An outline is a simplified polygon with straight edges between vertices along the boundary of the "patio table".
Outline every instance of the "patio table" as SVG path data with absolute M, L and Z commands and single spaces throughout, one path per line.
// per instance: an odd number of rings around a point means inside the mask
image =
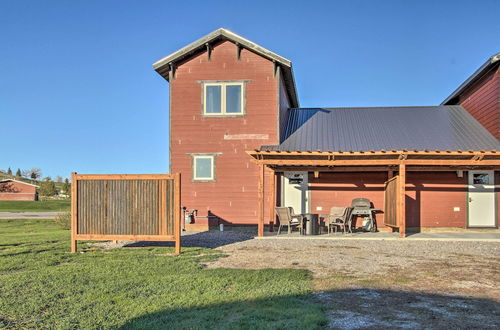
M 302 213 L 303 219 L 303 224 L 304 228 L 303 233 L 306 235 L 318 235 L 319 233 L 319 215 L 314 213 L 304 213 L 303 215 Z

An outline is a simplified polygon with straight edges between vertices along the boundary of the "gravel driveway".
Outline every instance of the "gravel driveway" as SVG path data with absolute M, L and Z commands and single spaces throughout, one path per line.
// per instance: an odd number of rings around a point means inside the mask
M 403 239 L 399 240 L 327 239 L 280 239 L 253 239 L 255 233 L 236 231 L 217 232 L 183 233 L 183 246 L 204 247 L 222 251 L 227 256 L 206 264 L 207 268 L 298 268 L 311 270 L 314 289 L 313 299 L 317 300 L 330 320 L 328 327 L 336 329 L 378 329 L 382 328 L 417 329 L 497 329 L 500 322 L 500 242 L 419 240 Z M 108 247 L 156 245 L 168 245 L 172 243 L 128 242 L 117 243 L 97 243 Z
M 497 329 L 500 322 L 500 242 L 409 240 L 393 240 L 251 239 L 239 241 L 221 245 L 217 248 L 229 256 L 207 264 L 209 268 L 225 267 L 230 268 L 302 268 L 312 271 L 316 299 L 323 305 L 330 320 L 329 328 L 338 329 L 378 329 L 382 328 L 419 329 Z

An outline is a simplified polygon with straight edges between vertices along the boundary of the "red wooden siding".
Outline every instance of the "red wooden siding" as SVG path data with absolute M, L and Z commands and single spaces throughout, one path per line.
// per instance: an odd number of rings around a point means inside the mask
M 237 60 L 237 46 L 227 41 L 213 47 L 210 60 L 205 52 L 194 57 L 177 67 L 175 79 L 171 80 L 171 172 L 182 172 L 182 204 L 190 209 L 197 209 L 200 216 L 214 215 L 229 223 L 242 224 L 256 224 L 258 213 L 258 182 L 259 176 L 258 167 L 245 152 L 267 144 L 278 144 L 277 136 L 278 116 L 277 111 L 278 95 L 273 63 L 262 57 L 245 49 L 241 50 L 241 59 Z M 212 118 L 202 117 L 202 86 L 199 82 L 205 80 L 246 80 L 246 115 L 242 117 Z M 215 168 L 216 182 L 192 182 L 192 157 L 187 153 L 222 153 L 215 158 Z M 260 134 L 260 139 L 245 137 L 245 134 Z M 266 194 L 268 201 L 270 195 L 266 184 Z M 198 220 L 203 224 L 204 220 Z
M 408 172 L 406 188 L 406 215 L 407 227 L 466 227 L 467 221 L 467 172 L 462 179 L 457 176 L 456 172 Z M 360 173 L 321 173 L 317 179 L 311 176 L 310 180 L 311 200 L 311 211 L 315 213 L 328 213 L 331 206 L 349 206 L 354 198 L 362 197 L 370 199 L 373 203 L 375 208 L 384 208 L 384 183 L 387 179 L 387 172 L 362 172 Z M 383 214 L 377 214 L 377 222 L 379 227 L 383 227 Z M 459 207 L 461 211 L 454 211 L 454 207 Z M 322 207 L 322 211 L 317 210 L 318 205 Z
M 497 69 L 490 72 L 460 95 L 459 99 L 459 103 L 491 133 L 498 139 L 500 139 L 500 81 L 499 83 L 500 67 L 495 68 Z
M 373 203 L 375 208 L 383 209 L 384 205 L 384 183 L 388 178 L 387 172 L 361 172 L 357 173 L 351 172 L 345 172 L 331 173 L 326 172 L 320 173 L 319 178 L 310 177 L 311 204 L 310 209 L 312 213 L 327 214 L 332 206 L 350 206 L 353 198 L 367 198 Z M 377 223 L 381 228 L 383 225 L 383 214 L 377 214 Z M 317 210 L 318 206 L 322 207 L 322 211 Z
M 36 200 L 36 187 L 31 185 L 20 183 L 22 182 L 11 181 L 6 182 L 0 182 L 0 200 Z
M 467 172 L 465 172 L 463 177 L 459 178 L 455 172 L 408 172 L 407 176 L 406 197 L 407 227 L 460 227 L 465 228 L 467 223 Z M 459 207 L 461 211 L 454 211 L 454 207 Z

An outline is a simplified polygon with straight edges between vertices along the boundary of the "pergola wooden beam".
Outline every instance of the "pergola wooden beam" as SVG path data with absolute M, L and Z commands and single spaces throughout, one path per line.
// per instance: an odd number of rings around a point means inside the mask
M 455 156 L 478 155 L 500 155 L 500 152 L 493 150 L 485 151 L 487 150 L 465 150 L 467 151 L 458 150 L 454 151 L 448 150 L 443 151 L 439 150 L 429 151 L 431 150 L 415 150 L 411 151 L 407 150 L 403 150 L 359 151 L 317 151 L 266 151 L 255 150 L 246 152 L 251 156 L 260 155 L 268 156 L 266 155 L 293 156 L 326 156 L 330 155 L 337 156 L 352 156 L 356 155 L 367 156 L 376 156 L 399 155 L 403 154 L 408 155 L 442 155 Z
M 263 238 L 264 234 L 264 200 L 265 194 L 264 196 L 265 166 L 260 164 L 259 175 L 258 191 L 259 199 L 258 222 L 258 236 Z
M 446 159 L 408 159 L 404 160 L 394 159 L 367 159 L 345 160 L 319 160 L 303 159 L 305 160 L 297 159 L 264 159 L 260 160 L 253 160 L 259 164 L 270 166 L 356 166 L 379 165 L 391 165 L 398 166 L 403 163 L 407 165 L 434 166 L 500 166 L 500 160 L 468 160 Z
M 398 170 L 398 166 L 271 166 L 277 172 L 297 171 L 318 172 L 389 172 Z M 456 171 L 460 170 L 465 171 L 471 169 L 467 166 L 407 166 L 406 170 L 407 172 L 450 171 Z M 470 167 L 476 170 L 494 170 L 493 166 L 471 166 Z
M 405 204 L 406 196 L 405 186 L 406 184 L 406 166 L 404 163 L 399 166 L 398 186 L 397 193 L 397 215 L 399 227 L 399 233 L 401 238 L 406 237 L 406 202 Z

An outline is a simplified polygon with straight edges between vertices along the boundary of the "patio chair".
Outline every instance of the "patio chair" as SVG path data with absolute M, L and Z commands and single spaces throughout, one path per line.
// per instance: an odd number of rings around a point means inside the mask
M 342 232 L 345 233 L 347 228 L 349 232 L 353 233 L 352 232 L 351 228 L 351 219 L 352 207 L 332 207 L 329 214 L 326 219 L 326 223 L 328 227 L 328 234 L 332 233 L 331 232 L 332 228 L 334 228 L 336 234 L 338 228 L 342 229 Z
M 288 234 L 291 234 L 292 227 L 298 226 L 300 234 L 302 234 L 303 224 L 303 216 L 294 214 L 293 207 L 275 207 L 275 211 L 280 223 L 277 234 L 278 235 L 280 234 L 282 226 L 288 226 Z

